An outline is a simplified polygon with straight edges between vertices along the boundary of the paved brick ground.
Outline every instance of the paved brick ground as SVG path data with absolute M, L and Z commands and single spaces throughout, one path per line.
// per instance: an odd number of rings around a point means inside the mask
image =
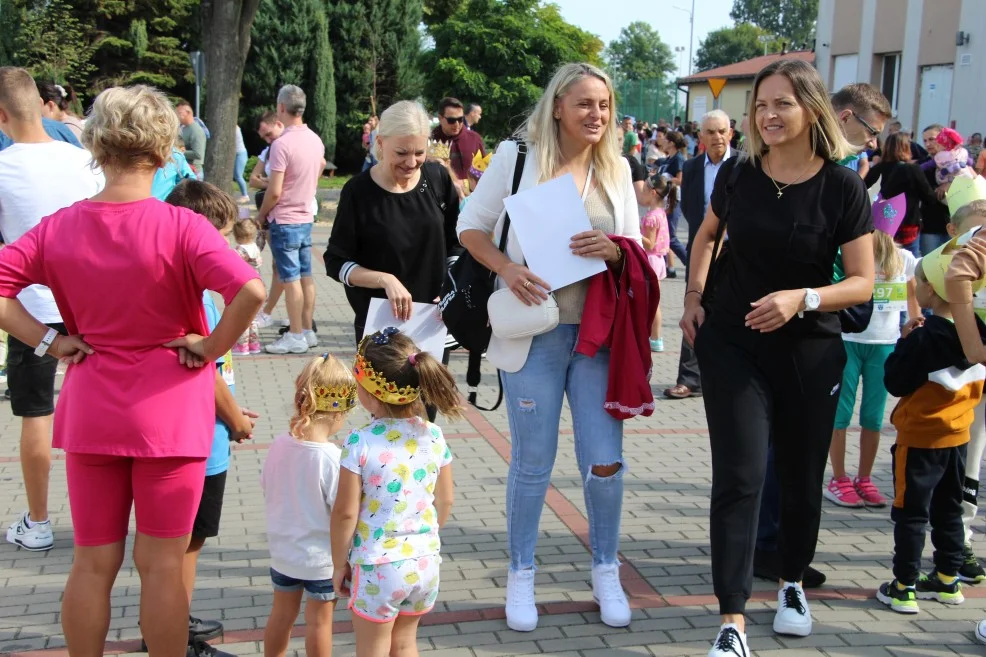
M 443 531 L 442 590 L 437 607 L 420 633 L 420 650 L 429 657 L 485 657 L 532 654 L 567 656 L 704 656 L 717 626 L 709 563 L 707 510 L 710 476 L 706 426 L 700 399 L 660 403 L 654 417 L 628 422 L 625 449 L 628 466 L 623 522 L 624 581 L 636 610 L 631 628 L 618 630 L 601 625 L 591 599 L 584 507 L 573 452 L 570 416 L 566 410 L 552 491 L 542 516 L 537 596 L 544 610 L 538 631 L 525 635 L 509 631 L 501 617 L 507 564 L 503 503 L 510 440 L 505 411 L 488 414 L 470 412 L 465 421 L 445 426 L 456 460 L 456 503 L 451 522 Z M 756 602 L 751 603 L 749 635 L 757 655 L 910 656 L 986 654 L 973 638 L 974 621 L 986 615 L 986 589 L 967 589 L 968 601 L 958 609 L 927 602 L 917 617 L 897 616 L 872 599 L 872 589 L 889 576 L 892 528 L 886 510 L 845 510 L 826 503 L 816 565 L 828 574 L 830 583 L 813 597 L 814 635 L 805 639 L 778 638 L 771 631 L 773 586 L 758 581 Z M 253 444 L 236 447 L 228 482 L 221 537 L 205 546 L 193 608 L 198 616 L 223 619 L 226 629 L 224 650 L 243 655 L 262 654 L 261 637 L 271 603 L 263 504 L 259 488 L 259 474 L 269 441 L 287 426 L 292 381 L 304 362 L 304 357 L 262 355 L 237 359 L 238 400 L 262 414 Z M 0 653 L 21 654 L 63 648 L 58 607 L 71 559 L 72 531 L 66 496 L 63 460 L 53 463 L 50 507 L 56 536 L 56 548 L 42 555 L 0 544 Z M 317 279 L 320 347 L 347 358 L 352 356 L 351 314 L 339 286 L 323 276 Z M 25 508 L 17 456 L 18 426 L 6 404 L 0 404 L 0 514 L 5 524 Z M 128 558 L 114 587 L 109 652 L 136 651 L 139 580 Z M 654 355 L 653 385 L 657 394 L 675 379 L 680 334 L 677 328 L 684 281 L 667 280 L 664 289 L 666 353 Z M 355 654 L 346 610 L 336 614 L 336 655 Z M 885 492 L 891 489 L 888 438 L 881 452 L 874 477 Z M 480 396 L 488 402 L 495 398 L 494 375 L 488 370 Z M 451 365 L 464 384 L 465 358 L 456 355 Z M 291 646 L 303 655 L 300 625 Z M 316 228 L 316 244 L 325 243 L 327 228 Z M 858 454 L 851 446 L 848 461 L 853 464 Z

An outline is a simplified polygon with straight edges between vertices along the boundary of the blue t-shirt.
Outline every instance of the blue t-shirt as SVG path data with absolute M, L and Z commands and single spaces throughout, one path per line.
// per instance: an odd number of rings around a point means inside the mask
M 66 142 L 80 148 L 82 147 L 80 143 L 72 131 L 64 123 L 43 117 L 42 122 L 44 128 L 49 137 L 57 141 L 61 141 Z M 0 130 L 0 151 L 10 146 L 15 142 L 6 135 Z
M 174 188 L 184 179 L 197 179 L 195 174 L 180 151 L 173 149 L 171 158 L 156 173 L 152 183 L 152 196 L 164 202 Z
M 228 426 L 217 417 L 215 425 L 213 443 L 211 453 L 206 463 L 206 476 L 211 476 L 227 471 L 229 466 L 231 449 L 230 444 L 230 431 Z M 227 354 L 216 361 L 216 365 L 231 392 L 235 392 L 232 353 L 227 351 Z M 209 327 L 210 333 L 214 330 L 220 319 L 220 314 L 209 291 L 204 291 L 203 301 Z

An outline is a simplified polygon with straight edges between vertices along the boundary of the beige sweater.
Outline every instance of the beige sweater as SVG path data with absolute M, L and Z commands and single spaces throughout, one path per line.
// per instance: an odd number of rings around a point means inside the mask
M 580 324 L 589 286 L 589 278 L 558 289 L 554 294 L 559 307 L 559 324 Z M 615 233 L 615 221 L 614 206 L 603 192 L 601 186 L 597 185 L 587 196 L 584 205 L 593 229 L 602 231 L 609 235 Z

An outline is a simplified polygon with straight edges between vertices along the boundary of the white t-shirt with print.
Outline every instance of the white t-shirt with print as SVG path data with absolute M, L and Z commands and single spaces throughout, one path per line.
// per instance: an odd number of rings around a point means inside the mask
M 440 548 L 437 513 L 434 504 L 434 493 L 440 469 L 452 462 L 452 456 L 439 427 L 420 418 L 397 419 L 381 418 L 354 432 L 348 438 L 342 452 L 341 466 L 360 476 L 362 483 L 362 501 L 350 559 L 351 564 L 379 564 L 439 554 Z
M 846 341 L 867 344 L 895 344 L 900 337 L 900 331 L 901 311 L 880 311 L 874 310 L 867 328 L 863 332 L 850 334 L 845 332 L 842 337 Z M 904 262 L 904 279 L 909 282 L 914 278 L 917 261 L 916 257 L 910 252 L 897 246 L 898 251 Z M 878 271 L 877 282 L 882 282 L 884 278 Z
M 332 579 L 333 567 L 331 556 L 330 529 L 331 508 L 336 498 L 339 476 L 340 448 L 333 443 L 318 443 L 299 440 L 288 434 L 282 434 L 271 444 L 262 472 L 261 481 L 266 506 L 267 528 L 271 568 L 287 576 L 306 581 Z
M 16 143 L 0 152 L 0 233 L 7 244 L 11 244 L 40 223 L 42 219 L 81 200 L 88 199 L 101 191 L 105 183 L 102 171 L 93 168 L 91 155 L 88 151 L 60 140 L 40 143 Z M 46 286 L 32 285 L 20 292 L 18 298 L 32 316 L 44 324 L 59 323 L 62 319 L 51 292 Z

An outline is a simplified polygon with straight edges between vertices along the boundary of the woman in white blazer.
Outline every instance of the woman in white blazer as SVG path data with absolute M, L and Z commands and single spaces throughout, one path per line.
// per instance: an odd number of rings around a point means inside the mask
M 486 355 L 502 372 L 512 439 L 512 454 L 507 487 L 507 522 L 510 559 L 506 607 L 507 625 L 517 631 L 534 631 L 538 620 L 534 594 L 534 555 L 540 517 L 555 460 L 563 398 L 567 394 L 573 417 L 576 454 L 582 478 L 590 529 L 593 592 L 605 624 L 620 628 L 630 623 L 630 609 L 619 579 L 618 553 L 623 489 L 622 423 L 606 413 L 603 407 L 608 378 L 609 350 L 603 349 L 592 359 L 574 352 L 589 281 L 584 281 L 553 291 L 559 306 L 560 324 L 550 332 L 532 338 L 505 340 L 493 337 Z M 520 185 L 522 190 L 569 173 L 573 175 L 594 230 L 571 236 L 571 249 L 582 257 L 604 259 L 612 268 L 622 267 L 624 255 L 608 235 L 619 235 L 640 240 L 638 212 L 628 164 L 620 157 L 612 82 L 604 72 L 589 64 L 567 64 L 558 69 L 528 120 L 516 134 L 529 148 Z M 497 274 L 497 288 L 509 287 L 526 305 L 538 304 L 547 299 L 548 285 L 525 265 L 526 259 L 514 230 L 509 231 L 505 255 L 497 249 L 505 218 L 504 199 L 510 195 L 517 155 L 517 142 L 503 141 L 460 217 L 457 228 L 461 244 L 479 261 Z

